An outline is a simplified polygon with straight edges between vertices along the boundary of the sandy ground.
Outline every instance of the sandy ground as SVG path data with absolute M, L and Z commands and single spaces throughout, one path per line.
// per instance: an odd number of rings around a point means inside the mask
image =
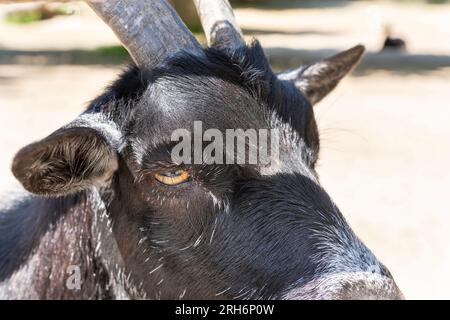
M 256 36 L 265 47 L 276 47 L 310 49 L 344 49 L 352 46 L 356 43 L 362 43 L 370 50 L 378 50 L 383 39 L 385 26 L 389 26 L 394 36 L 400 37 L 407 41 L 409 53 L 421 53 L 450 54 L 450 5 L 434 5 L 399 3 L 388 1 L 361 1 L 345 4 L 341 1 L 307 0 L 279 0 L 276 8 L 269 7 L 260 9 L 250 8 L 239 8 L 235 10 L 236 19 L 249 40 Z M 0 48 L 13 48 L 19 50 L 86 49 L 117 44 L 119 43 L 110 29 L 98 20 L 93 12 L 83 3 L 76 2 L 71 5 L 77 14 L 67 17 L 59 17 L 30 25 L 9 25 L 0 18 Z M 0 16 L 11 10 L 31 6 L 28 4 L 0 6 Z M 318 5 L 318 3 L 328 3 L 328 5 Z
M 450 276 L 450 213 L 449 204 L 450 174 L 448 167 L 450 160 L 450 67 L 426 72 L 375 71 L 361 76 L 351 76 L 331 95 L 315 108 L 322 139 L 322 151 L 318 170 L 323 184 L 345 215 L 356 232 L 385 264 L 389 267 L 406 297 L 412 299 L 449 298 Z M 76 116 L 84 107 L 119 71 L 120 67 L 76 66 L 0 65 L 0 193 L 19 187 L 10 173 L 9 169 L 13 155 L 21 147 L 48 134 Z M 450 54 L 450 21 L 441 19 L 443 14 L 450 15 L 450 6 L 423 7 L 384 4 L 378 8 L 356 4 L 345 7 L 298 9 L 280 11 L 243 9 L 237 11 L 237 16 L 244 28 L 253 30 L 266 46 L 277 46 L 307 48 L 339 48 L 347 47 L 357 42 L 363 31 L 351 26 L 360 21 L 369 33 L 371 25 L 362 14 L 366 12 L 378 12 L 373 19 L 384 19 L 388 16 L 397 17 L 405 13 L 397 27 L 400 33 L 415 24 L 414 35 L 409 42 L 411 51 L 418 53 Z M 76 29 L 69 37 L 59 40 L 56 20 L 46 22 L 37 29 L 39 36 L 48 31 L 52 36 L 41 41 L 35 40 L 26 27 L 4 29 L 0 25 L 0 47 L 24 49 L 49 48 L 58 49 L 114 43 L 114 37 L 102 37 L 102 41 L 95 42 L 95 38 L 110 32 L 98 23 L 91 22 L 91 27 L 81 24 L 77 27 L 69 27 L 73 17 L 63 21 L 63 28 Z M 337 33 L 325 33 L 325 23 L 341 27 Z M 377 42 L 372 38 L 365 43 L 372 49 L 376 49 Z M 308 30 L 324 30 L 320 32 L 299 33 L 306 25 Z M 261 32 L 269 29 L 278 29 L 278 34 Z M 89 29 L 93 30 L 89 37 L 84 36 Z M 300 13 L 310 18 L 296 18 Z

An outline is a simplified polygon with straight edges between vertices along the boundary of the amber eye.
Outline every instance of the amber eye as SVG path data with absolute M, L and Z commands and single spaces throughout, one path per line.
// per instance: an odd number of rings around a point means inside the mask
M 180 184 L 188 180 L 190 176 L 188 172 L 184 170 L 178 169 L 179 170 L 168 171 L 159 173 L 155 173 L 155 179 L 164 184 L 169 185 L 171 186 Z

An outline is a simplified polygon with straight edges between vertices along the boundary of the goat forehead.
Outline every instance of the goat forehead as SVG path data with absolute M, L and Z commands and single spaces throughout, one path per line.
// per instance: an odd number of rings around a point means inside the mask
M 223 131 L 227 129 L 255 129 L 268 128 L 270 124 L 267 117 L 268 111 L 266 107 L 262 105 L 240 86 L 216 78 L 212 79 L 206 79 L 194 77 L 184 78 L 167 78 L 163 77 L 151 85 L 145 93 L 134 112 L 136 121 L 132 130 L 133 134 L 144 141 L 148 140 L 152 141 L 157 137 L 170 141 L 171 134 L 178 129 L 186 129 L 193 132 L 194 121 L 200 121 L 203 130 L 216 129 Z
M 149 99 L 154 103 L 153 107 L 163 115 L 167 115 L 170 120 L 179 120 L 186 121 L 201 120 L 212 127 L 222 128 L 225 123 L 231 128 L 238 127 L 247 127 L 252 128 L 266 125 L 265 116 L 266 110 L 265 106 L 260 104 L 252 95 L 239 85 L 215 77 L 189 76 L 191 77 L 169 78 L 163 78 L 158 80 L 149 90 Z

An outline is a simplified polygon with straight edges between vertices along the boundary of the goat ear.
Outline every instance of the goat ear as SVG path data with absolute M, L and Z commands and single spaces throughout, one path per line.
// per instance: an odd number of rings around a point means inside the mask
M 313 105 L 321 100 L 336 87 L 340 80 L 352 70 L 359 62 L 365 50 L 364 46 L 359 45 L 331 57 L 310 65 L 303 66 L 297 69 L 278 74 L 278 78 L 281 80 L 285 80 L 292 81 L 295 85 L 306 97 L 310 102 Z
M 14 175 L 28 191 L 39 195 L 54 196 L 64 195 L 83 190 L 95 185 L 99 185 L 109 180 L 118 166 L 118 158 L 117 154 L 118 142 L 117 135 L 110 125 L 91 117 L 82 117 L 62 128 L 40 141 L 30 144 L 19 151 L 13 160 L 12 171 Z

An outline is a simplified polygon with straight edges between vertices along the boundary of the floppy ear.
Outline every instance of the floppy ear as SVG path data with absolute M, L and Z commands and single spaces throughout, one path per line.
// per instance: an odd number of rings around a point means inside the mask
M 352 70 L 359 62 L 365 50 L 364 46 L 359 45 L 331 57 L 310 65 L 303 66 L 297 69 L 280 73 L 277 77 L 282 80 L 292 81 L 295 85 L 306 97 L 310 102 L 313 105 L 321 100 L 336 87 L 340 80 Z
M 58 130 L 43 140 L 30 144 L 19 151 L 13 160 L 12 171 L 14 175 L 28 191 L 39 195 L 54 196 L 64 195 L 80 191 L 95 185 L 99 185 L 109 180 L 118 166 L 117 150 L 119 142 L 117 131 L 112 124 L 92 115 L 83 115 L 72 123 Z

